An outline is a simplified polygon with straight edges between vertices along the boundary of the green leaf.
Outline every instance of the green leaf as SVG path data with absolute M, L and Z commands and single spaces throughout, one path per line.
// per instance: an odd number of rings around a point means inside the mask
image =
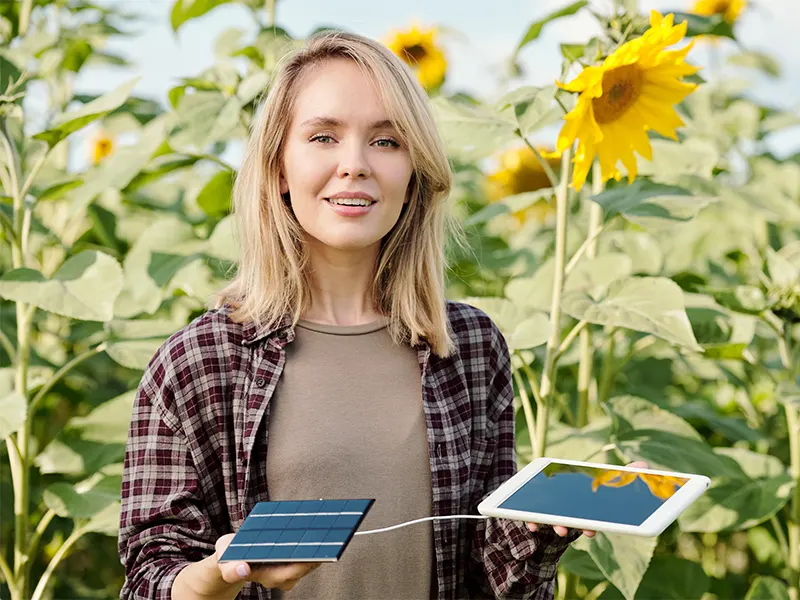
M 56 474 L 77 475 L 95 473 L 102 467 L 109 464 L 122 461 L 125 454 L 125 443 L 107 443 L 81 439 L 77 433 L 66 433 L 62 432 L 46 446 L 44 450 L 34 458 L 34 463 L 39 469 L 42 474 Z
M 196 200 L 199 207 L 208 215 L 212 217 L 221 217 L 230 212 L 234 173 L 230 171 L 221 171 L 212 176 L 200 192 Z
M 629 185 L 618 185 L 590 198 L 603 207 L 606 221 L 621 213 L 629 221 L 646 226 L 660 226 L 689 221 L 694 218 L 701 209 L 707 205 L 711 199 L 693 196 L 690 191 L 680 187 L 656 183 L 640 177 Z
M 780 63 L 774 58 L 766 53 L 753 50 L 744 50 L 737 54 L 733 54 L 728 57 L 728 63 L 736 65 L 759 70 L 774 78 L 780 77 L 781 73 Z
M 208 240 L 208 247 L 207 252 L 211 255 L 215 257 L 234 262 L 239 261 L 239 248 L 234 231 L 234 215 L 228 215 L 217 224 Z
M 170 173 L 193 166 L 202 158 L 202 156 L 176 157 L 173 154 L 151 160 L 154 166 L 138 173 L 124 189 L 125 192 L 133 192 L 150 183 L 157 180 Z
M 211 143 L 231 137 L 237 127 L 241 127 L 240 119 L 241 107 L 241 102 L 235 97 L 228 99 L 221 93 L 217 91 L 199 91 L 190 95 L 186 95 L 181 98 L 176 111 L 176 129 L 171 135 L 169 139 L 170 144 L 176 149 L 187 152 L 194 150 L 202 151 Z
M 104 95 L 74 111 L 62 114 L 53 119 L 53 127 L 33 136 L 34 139 L 45 141 L 51 148 L 69 135 L 118 108 L 127 100 L 140 77 L 136 77 Z
M 483 208 L 466 219 L 464 223 L 467 227 L 490 221 L 495 217 L 504 214 L 512 214 L 526 209 L 540 201 L 552 199 L 555 191 L 551 188 L 543 188 L 535 191 L 525 192 L 505 197 L 501 200 L 492 203 Z
M 46 311 L 77 319 L 96 321 L 107 321 L 113 317 L 112 307 L 123 286 L 123 274 L 119 263 L 112 257 L 98 251 L 84 251 L 66 261 L 50 280 L 46 280 L 40 272 L 29 269 L 16 269 L 4 274 L 0 281 L 0 296 L 10 300 L 32 304 Z
M 615 433 L 619 435 L 631 431 L 656 430 L 676 435 L 690 440 L 703 441 L 699 433 L 688 423 L 680 417 L 644 399 L 627 395 L 615 397 L 609 400 L 608 409 L 615 426 Z
M 64 482 L 59 482 L 49 485 L 43 494 L 44 503 L 59 516 L 77 519 L 91 518 L 118 500 L 120 495 L 121 477 L 115 477 L 99 476 L 73 486 Z
M 703 16 L 694 14 L 674 11 L 674 24 L 678 25 L 684 21 L 688 21 L 686 37 L 691 37 L 703 35 L 711 35 L 731 38 L 736 40 L 733 30 L 732 25 L 725 21 L 722 15 L 717 14 L 710 16 Z
M 658 539 L 654 537 L 650 538 L 626 535 L 607 534 L 598 531 L 593 538 L 581 537 L 572 543 L 576 549 L 588 552 L 590 556 L 604 576 L 609 581 L 620 591 L 626 600 L 633 600 L 646 571 L 652 558 Z
M 155 117 L 143 130 L 140 138 L 135 145 L 123 147 L 106 159 L 97 167 L 87 174 L 84 185 L 80 187 L 74 192 L 68 215 L 69 218 L 85 210 L 86 206 L 91 203 L 98 194 L 109 189 L 121 190 L 125 188 L 142 170 L 164 141 L 168 120 L 164 117 Z
M 545 25 L 554 20 L 575 14 L 581 9 L 588 5 L 588 0 L 578 0 L 561 9 L 555 11 L 549 14 L 544 18 L 532 23 L 518 44 L 514 53 L 514 57 L 523 47 L 538 38 Z
M 609 286 L 614 282 L 632 275 L 632 261 L 628 256 L 618 253 L 608 253 L 594 258 L 581 260 L 569 274 L 564 284 L 564 293 L 572 293 L 583 292 L 595 298 L 605 293 Z
M 77 434 L 84 440 L 107 443 L 126 443 L 136 390 L 131 390 L 112 399 L 102 403 L 85 416 L 71 418 L 65 427 L 68 432 Z
M 548 316 L 542 313 L 532 314 L 521 307 L 515 305 L 505 298 L 489 297 L 467 297 L 463 301 L 485 312 L 499 328 L 503 334 L 511 351 L 532 348 L 543 344 L 547 341 L 550 331 L 550 326 Z
M 560 569 L 584 579 L 595 581 L 601 581 L 606 580 L 604 576 L 587 552 L 576 549 L 574 544 L 569 546 L 560 559 L 558 565 Z
M 477 160 L 496 152 L 509 143 L 518 139 L 515 133 L 517 122 L 506 115 L 502 115 L 485 106 L 472 106 L 446 99 L 440 96 L 431 101 L 436 119 L 447 145 L 449 153 L 465 161 Z
M 711 581 L 699 563 L 673 556 L 659 555 L 653 557 L 637 591 L 636 597 L 643 599 L 674 600 L 701 599 L 709 590 Z
M 563 109 L 554 103 L 556 87 L 551 85 L 540 88 L 532 86 L 527 86 L 517 89 L 503 97 L 498 103 L 497 107 L 503 115 L 515 119 L 523 135 L 528 136 L 547 126 L 560 121 L 564 114 Z
M 684 306 L 683 292 L 674 282 L 665 278 L 634 277 L 612 282 L 606 296 L 597 301 L 584 292 L 568 292 L 563 295 L 562 306 L 567 314 L 575 318 L 597 324 L 626 328 L 650 333 L 671 343 L 693 350 L 701 350 L 694 337 Z
M 16 392 L 12 392 L 0 397 L 0 440 L 4 439 L 10 435 L 16 432 L 21 428 L 25 421 L 27 413 L 26 400 L 22 394 Z
M 145 370 L 150 361 L 158 349 L 166 341 L 166 337 L 153 339 L 131 340 L 109 343 L 106 352 L 114 361 L 123 366 L 132 369 L 141 370 Z
M 59 199 L 67 192 L 78 187 L 83 184 L 83 179 L 74 178 L 52 185 L 40 192 L 33 192 L 38 202 L 51 201 Z
M 582 428 L 573 428 L 554 420 L 550 425 L 547 440 L 547 456 L 549 457 L 573 460 L 602 462 L 602 456 L 601 451 L 609 442 L 611 430 L 611 419 L 604 415 L 593 419 L 591 423 Z
M 87 531 L 99 533 L 114 537 L 118 537 L 120 519 L 121 503 L 115 502 L 97 513 L 83 528 Z
M 750 427 L 744 419 L 738 417 L 721 415 L 710 405 L 702 401 L 683 403 L 670 409 L 684 419 L 700 419 L 710 428 L 726 437 L 733 442 L 743 440 L 754 442 L 764 439 L 764 435 Z
M 724 289 L 702 288 L 703 292 L 708 294 L 714 298 L 720 305 L 732 311 L 744 314 L 753 315 L 757 315 L 767 309 L 767 300 L 762 290 L 754 286 L 742 285 L 731 289 Z
M 663 253 L 656 240 L 646 232 L 628 230 L 611 232 L 605 237 L 605 242 L 609 247 L 626 255 L 630 261 L 630 273 L 636 275 L 658 275 L 661 271 L 664 260 Z
M 774 577 L 768 576 L 759 576 L 755 577 L 746 595 L 744 600 L 789 600 L 790 596 L 786 583 Z
M 790 287 L 798 283 L 798 278 L 800 278 L 800 269 L 791 262 L 786 256 L 774 251 L 770 248 L 766 248 L 766 253 L 768 272 L 770 278 L 775 285 L 782 287 Z
M 679 185 L 682 180 L 688 177 L 695 177 L 705 180 L 712 180 L 713 170 L 719 162 L 720 156 L 716 145 L 709 140 L 692 137 L 679 142 L 668 140 L 654 139 L 650 140 L 652 151 L 652 161 L 648 160 L 637 155 L 638 170 L 639 176 L 649 176 L 658 183 Z
M 174 32 L 177 32 L 183 24 L 192 19 L 202 16 L 217 6 L 230 2 L 232 0 L 175 0 L 171 13 L 170 22 Z

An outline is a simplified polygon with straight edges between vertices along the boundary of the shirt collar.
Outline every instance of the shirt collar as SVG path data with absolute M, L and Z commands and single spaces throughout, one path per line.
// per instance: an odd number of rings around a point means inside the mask
M 284 314 L 281 318 L 274 322 L 259 330 L 256 324 L 252 321 L 248 321 L 241 323 L 242 331 L 242 345 L 249 346 L 265 338 L 273 337 L 288 338 L 291 329 L 292 321 L 292 316 L 288 314 Z M 232 307 L 227 302 L 224 306 L 226 313 L 230 313 Z

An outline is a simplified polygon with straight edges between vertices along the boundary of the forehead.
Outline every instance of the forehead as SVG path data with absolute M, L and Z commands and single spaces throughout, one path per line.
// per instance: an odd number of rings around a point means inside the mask
M 310 118 L 323 116 L 336 118 L 345 122 L 379 121 L 388 119 L 388 114 L 382 97 L 376 87 L 356 63 L 347 59 L 333 59 L 325 62 L 311 69 L 305 74 L 298 90 L 294 105 L 293 124 L 299 124 Z

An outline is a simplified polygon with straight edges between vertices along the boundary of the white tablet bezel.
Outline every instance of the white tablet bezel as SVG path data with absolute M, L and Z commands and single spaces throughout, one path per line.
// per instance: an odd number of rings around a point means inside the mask
M 478 510 L 482 515 L 552 525 L 560 525 L 572 528 L 651 537 L 657 536 L 695 500 L 706 490 L 710 483 L 710 479 L 703 475 L 653 469 L 646 469 L 631 467 L 553 458 L 540 458 L 534 460 L 502 485 L 478 505 Z M 499 508 L 502 503 L 526 482 L 551 463 L 556 463 L 653 474 L 669 475 L 689 479 L 684 485 L 648 518 L 640 526 L 618 523 Z

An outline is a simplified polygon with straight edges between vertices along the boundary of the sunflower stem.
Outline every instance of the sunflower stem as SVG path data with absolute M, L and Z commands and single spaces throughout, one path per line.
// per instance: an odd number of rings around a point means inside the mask
M 568 147 L 561 156 L 561 174 L 556 193 L 556 222 L 555 267 L 550 315 L 550 335 L 546 345 L 546 353 L 540 390 L 542 400 L 537 420 L 536 446 L 533 458 L 543 457 L 546 451 L 547 444 L 548 415 L 555 389 L 558 355 L 560 342 L 561 300 L 563 288 L 566 252 L 567 222 L 567 209 L 569 202 L 569 189 L 572 148 Z
M 582 428 L 588 423 L 589 413 L 589 397 L 593 376 L 593 369 L 594 355 L 590 328 L 584 328 L 580 333 L 580 357 L 578 379 L 578 398 L 577 427 Z M 603 209 L 597 202 L 590 201 L 589 212 L 589 223 L 587 233 L 585 254 L 588 259 L 595 258 L 597 249 L 597 232 L 601 227 L 603 219 Z M 592 196 L 599 194 L 603 188 L 603 182 L 598 162 L 596 160 L 593 164 L 592 183 Z
M 531 447 L 533 449 L 535 444 L 534 439 L 536 428 L 535 416 L 534 415 L 530 399 L 525 388 L 524 382 L 520 374 L 518 369 L 512 369 L 512 374 L 517 384 L 521 400 L 529 436 Z
M 549 180 L 552 188 L 556 189 L 558 186 L 559 179 L 549 164 L 541 155 L 535 147 L 528 141 L 526 137 L 522 135 L 521 131 L 517 128 L 516 133 L 520 136 L 536 158 Z

